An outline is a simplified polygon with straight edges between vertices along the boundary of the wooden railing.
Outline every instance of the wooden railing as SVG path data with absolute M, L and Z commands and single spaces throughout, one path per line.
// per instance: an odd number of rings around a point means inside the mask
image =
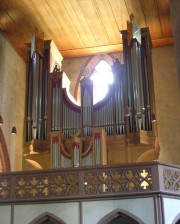
M 30 201 L 57 200 L 61 199 L 65 200 L 69 200 L 91 198 L 101 198 L 144 194 L 147 195 L 161 192 L 167 194 L 180 195 L 180 167 L 178 166 L 163 164 L 156 162 L 149 163 L 141 163 L 121 165 L 110 166 L 86 167 L 66 169 L 59 169 L 39 171 L 16 172 L 6 173 L 0 173 L 0 203 Z

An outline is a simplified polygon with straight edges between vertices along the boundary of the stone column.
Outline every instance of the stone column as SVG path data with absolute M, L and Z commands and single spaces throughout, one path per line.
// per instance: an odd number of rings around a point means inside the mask
M 180 1 L 178 0 L 169 0 L 170 6 L 170 11 L 172 22 L 173 33 L 174 39 L 174 44 L 176 56 L 176 62 L 178 75 L 179 83 L 179 87 L 180 85 Z

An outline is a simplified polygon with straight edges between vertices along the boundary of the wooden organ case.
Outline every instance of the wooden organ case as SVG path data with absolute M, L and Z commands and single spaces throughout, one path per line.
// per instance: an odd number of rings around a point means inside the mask
M 152 46 L 148 28 L 144 28 L 140 30 L 141 34 L 141 43 L 135 38 L 128 39 L 128 31 L 122 31 L 123 45 L 124 65 L 118 59 L 114 59 L 112 69 L 114 76 L 114 81 L 106 97 L 98 103 L 93 106 L 93 83 L 89 77 L 84 77 L 81 81 L 81 107 L 72 102 L 68 96 L 67 88 L 63 88 L 63 72 L 58 63 L 54 64 L 53 72 L 49 72 L 50 64 L 50 42 L 44 41 L 44 56 L 42 57 L 37 50 L 31 55 L 29 50 L 28 66 L 27 73 L 27 107 L 26 136 L 26 146 L 30 151 L 24 156 L 25 160 L 32 160 L 41 164 L 41 168 L 61 168 L 85 166 L 92 166 L 123 163 L 136 162 L 141 155 L 145 154 L 153 148 L 154 155 L 153 159 L 158 159 L 158 152 L 155 151 L 155 140 L 157 136 L 157 131 L 156 123 L 151 122 L 155 115 L 155 109 L 153 81 L 151 50 Z M 49 161 L 44 162 L 45 159 Z

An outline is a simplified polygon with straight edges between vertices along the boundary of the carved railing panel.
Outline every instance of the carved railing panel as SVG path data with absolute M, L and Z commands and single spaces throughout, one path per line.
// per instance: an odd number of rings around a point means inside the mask
M 176 170 L 172 169 L 164 168 L 163 172 L 164 186 L 165 190 L 168 190 L 176 192 L 180 192 L 180 170 Z
M 152 190 L 152 171 L 150 168 L 140 169 L 125 169 L 121 168 L 123 169 L 116 169 L 112 170 L 110 169 L 103 172 L 102 171 L 98 172 L 94 171 L 86 172 L 84 178 L 84 184 L 85 182 L 84 188 L 85 194 L 89 194 L 87 195 L 94 194 L 111 193 L 130 192 L 134 192 L 141 191 Z
M 66 197 L 74 195 L 78 195 L 78 173 L 63 173 L 59 174 L 57 173 L 53 174 L 47 173 L 47 174 L 38 175 L 38 176 L 34 175 L 30 175 L 26 176 L 18 177 L 15 178 L 15 196 L 16 200 L 27 199 L 49 198 L 54 197 L 52 198 L 61 197 Z
M 0 178 L 0 201 L 3 201 L 10 200 L 10 196 L 11 182 L 11 178 L 9 177 L 3 176 L 1 177 Z
M 48 170 L 48 171 L 3 173 L 0 176 L 0 203 L 7 202 L 35 201 L 64 199 L 71 200 L 74 198 L 79 199 L 95 197 L 99 198 L 104 197 L 116 197 L 122 195 L 132 195 L 162 193 L 180 195 L 180 167 L 174 167 L 161 164 L 157 162 L 153 162 L 151 163 L 127 164 L 123 166 L 103 166 L 87 168 L 64 169 Z

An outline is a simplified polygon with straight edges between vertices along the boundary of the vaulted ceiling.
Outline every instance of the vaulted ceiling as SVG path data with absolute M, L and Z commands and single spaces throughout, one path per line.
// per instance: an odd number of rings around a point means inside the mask
M 120 31 L 126 29 L 126 23 L 131 13 L 133 13 L 140 27 L 149 27 L 153 44 L 154 47 L 173 44 L 172 28 L 170 19 L 169 0 L 0 0 L 0 31 L 9 41 L 21 56 L 25 59 L 26 57 L 26 43 L 30 43 L 35 29 L 44 33 L 44 40 L 53 40 L 63 56 L 64 58 L 74 57 L 78 57 L 86 55 L 98 53 L 119 51 L 122 50 L 122 43 Z

